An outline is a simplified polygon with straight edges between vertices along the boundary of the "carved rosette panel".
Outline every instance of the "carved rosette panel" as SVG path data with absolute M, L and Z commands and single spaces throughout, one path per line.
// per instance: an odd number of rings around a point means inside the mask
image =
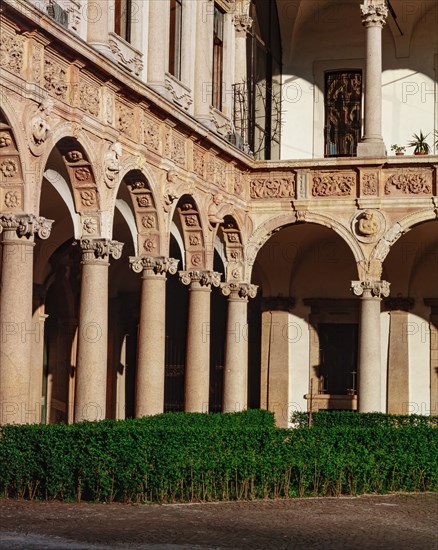
M 92 216 L 87 214 L 81 216 L 82 232 L 83 237 L 94 237 L 100 234 L 100 221 L 98 216 Z
M 100 113 L 100 90 L 98 86 L 91 82 L 85 79 L 81 79 L 79 89 L 79 93 L 80 107 L 85 111 L 94 117 L 98 117 Z
M 360 178 L 360 182 L 361 194 L 365 196 L 378 196 L 378 185 L 379 181 L 377 172 L 361 172 Z
M 251 178 L 250 183 L 250 197 L 254 199 L 295 198 L 295 174 L 281 175 L 271 174 L 267 175 L 261 175 Z
M 68 88 L 68 66 L 46 56 L 44 60 L 44 88 L 52 95 L 61 100 L 66 100 Z
M 134 123 L 134 109 L 125 104 L 118 101 L 116 105 L 117 119 L 116 123 L 117 125 L 117 129 L 128 136 L 128 137 L 133 138 L 133 130 L 135 126 Z
M 250 298 L 255 298 L 257 294 L 258 286 L 251 284 L 239 282 L 228 282 L 226 283 L 221 283 L 220 287 L 223 295 L 229 297 L 230 300 L 246 301 Z
M 206 166 L 205 157 L 205 151 L 198 147 L 194 145 L 193 152 L 193 169 L 196 175 L 203 179 L 205 178 L 205 164 Z
M 160 155 L 161 151 L 160 124 L 155 120 L 145 114 L 144 119 L 144 126 L 143 137 L 144 143 L 148 149 Z
M 128 184 L 135 212 L 137 228 L 139 235 L 139 246 L 143 253 L 147 255 L 156 255 L 160 253 L 159 232 L 156 208 L 153 196 L 145 181 L 134 181 Z
M 83 263 L 93 262 L 97 260 L 107 260 L 111 257 L 118 260 L 122 255 L 123 243 L 103 238 L 102 239 L 82 238 L 79 242 L 82 252 L 82 259 Z
M 195 268 L 200 268 L 204 267 L 205 263 L 204 243 L 199 216 L 197 211 L 190 202 L 185 202 L 177 209 L 181 220 L 185 245 L 187 266 Z
M 384 190 L 386 195 L 419 195 L 432 194 L 432 182 L 433 180 L 432 169 L 425 169 L 407 168 L 386 173 Z
M 177 135 L 176 133 L 172 132 L 171 137 L 171 142 L 170 157 L 173 162 L 182 168 L 186 168 L 186 144 L 185 139 L 181 136 Z
M 312 196 L 317 197 L 345 197 L 356 196 L 356 174 L 352 172 L 343 172 L 338 171 L 334 172 L 314 172 L 312 179 Z
M 63 158 L 70 177 L 72 184 L 75 200 L 76 209 L 80 212 L 95 211 L 99 210 L 99 200 L 98 193 L 91 165 L 84 155 L 83 152 L 77 149 L 72 148 L 64 153 Z
M 227 189 L 227 164 L 221 160 L 216 158 L 214 161 L 214 181 L 217 186 L 225 190 Z
M 187 271 L 180 271 L 179 274 L 180 281 L 185 285 L 191 285 L 191 288 L 211 288 L 211 286 L 219 287 L 220 283 L 221 274 L 217 272 L 212 271 L 200 270 L 189 270 Z
M 18 237 L 23 237 L 30 238 L 37 236 L 42 239 L 45 240 L 49 238 L 52 228 L 53 220 L 49 220 L 43 217 L 39 217 L 34 215 L 1 214 L 0 217 L 0 233 L 4 231 L 11 231 L 16 233 Z
M 367 280 L 363 281 L 352 281 L 351 286 L 354 295 L 364 297 L 364 298 L 371 297 L 380 298 L 384 297 L 388 297 L 390 293 L 390 283 L 386 281 L 374 281 Z
M 24 38 L 21 36 L 6 28 L 6 25 L 2 23 L 2 29 L 0 35 L 0 66 L 4 69 L 16 74 L 20 73 L 23 67 L 24 53 Z
M 129 260 L 131 269 L 136 273 L 143 273 L 144 276 L 165 276 L 167 272 L 172 275 L 176 274 L 178 266 L 179 260 L 173 258 L 163 257 L 154 257 L 143 255 L 135 257 L 130 257 Z

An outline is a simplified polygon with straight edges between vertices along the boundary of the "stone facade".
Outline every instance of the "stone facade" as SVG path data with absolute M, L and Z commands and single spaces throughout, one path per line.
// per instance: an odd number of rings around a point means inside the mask
M 382 22 L 389 16 L 383 2 L 370 0 L 348 16 L 359 26 L 363 20 L 362 51 L 375 52 L 368 57 L 364 135 L 358 156 L 345 158 L 289 158 L 286 143 L 294 144 L 294 125 L 285 114 L 282 161 L 259 161 L 227 140 L 232 123 L 231 83 L 246 79 L 245 40 L 252 27 L 249 0 L 221 0 L 216 5 L 224 15 L 223 106 L 220 112 L 211 108 L 211 61 L 214 2 L 183 2 L 183 24 L 193 27 L 194 39 L 182 41 L 181 80 L 168 73 L 170 3 L 164 0 L 141 1 L 127 41 L 115 32 L 114 15 L 107 2 L 97 1 L 102 17 L 95 20 L 79 16 L 75 2 L 65 2 L 69 32 L 35 2 L 5 0 L 1 15 L 0 224 L 2 242 L 0 313 L 2 336 L 0 344 L 0 423 L 63 422 L 156 414 L 166 410 L 209 411 L 264 407 L 275 411 L 278 424 L 287 425 L 291 410 L 341 409 L 436 414 L 438 405 L 436 358 L 438 279 L 438 156 L 387 157 L 383 139 L 396 120 L 382 117 L 372 105 L 382 106 Z M 290 23 L 299 32 L 309 8 L 295 1 L 278 5 L 279 13 L 288 3 Z M 432 66 L 438 59 L 437 47 L 429 49 Z M 307 131 L 318 141 L 315 123 Z M 402 103 L 403 98 L 393 95 L 392 104 Z M 161 46 L 164 56 L 154 54 Z

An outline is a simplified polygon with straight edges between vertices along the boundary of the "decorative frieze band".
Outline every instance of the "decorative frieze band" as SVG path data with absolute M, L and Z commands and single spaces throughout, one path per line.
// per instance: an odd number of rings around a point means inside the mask
M 432 171 L 429 169 L 419 169 L 405 168 L 387 174 L 385 186 L 385 195 L 406 195 L 404 194 L 417 195 L 432 194 Z
M 250 180 L 250 194 L 251 198 L 256 199 L 288 198 L 295 198 L 295 174 L 291 174 L 286 176 L 274 176 L 268 177 L 258 176 Z
M 217 272 L 205 270 L 192 270 L 188 271 L 180 271 L 179 274 L 180 281 L 185 285 L 191 285 L 196 288 L 204 287 L 209 288 L 213 285 L 213 286 L 218 287 L 220 284 L 221 273 Z
M 312 195 L 317 197 L 321 197 L 350 196 L 355 195 L 356 177 L 356 173 L 334 172 L 317 172 L 313 174 Z
M 173 258 L 161 257 L 152 257 L 150 256 L 142 255 L 135 257 L 130 257 L 129 260 L 131 269 L 136 273 L 141 273 L 143 272 L 148 275 L 163 275 L 168 272 L 168 273 L 173 275 L 177 273 L 177 271 L 179 260 Z
M 118 260 L 122 255 L 123 243 L 103 238 L 99 239 L 81 239 L 79 242 L 83 255 L 83 261 L 85 262 L 97 259 L 105 259 L 111 257 Z
M 352 291 L 356 296 L 371 297 L 381 298 L 384 297 L 388 297 L 390 293 L 390 283 L 386 281 L 372 281 L 366 280 L 364 281 L 352 281 L 351 286 Z
M 259 286 L 247 283 L 241 283 L 228 282 L 220 284 L 221 289 L 223 296 L 229 296 L 231 300 L 243 300 L 247 301 L 249 297 L 250 298 L 255 298 L 257 294 L 258 287 Z
M 49 238 L 51 231 L 53 220 L 49 220 L 43 217 L 38 217 L 32 214 L 26 215 L 2 214 L 4 215 L 0 215 L 0 234 L 4 231 L 15 231 L 18 237 L 24 237 L 29 238 L 36 235 L 40 238 L 44 240 Z

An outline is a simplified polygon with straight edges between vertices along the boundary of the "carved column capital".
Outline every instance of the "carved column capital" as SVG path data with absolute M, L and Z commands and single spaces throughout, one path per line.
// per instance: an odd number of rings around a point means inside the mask
M 143 255 L 131 257 L 129 259 L 131 269 L 136 273 L 143 273 L 143 276 L 164 276 L 167 272 L 171 274 L 176 274 L 179 260 L 173 258 L 161 257 L 155 257 Z
M 372 281 L 367 280 L 363 281 L 352 281 L 351 286 L 352 291 L 356 296 L 360 296 L 366 298 L 373 297 L 377 298 L 388 297 L 390 293 L 390 283 L 386 281 Z
M 109 259 L 110 256 L 115 259 L 119 259 L 122 255 L 123 243 L 103 238 L 98 239 L 81 239 L 79 242 L 82 252 L 83 262 L 90 262 L 96 260 L 104 260 Z
M 42 239 L 46 240 L 50 236 L 53 220 L 49 220 L 43 217 L 38 217 L 32 214 L 28 215 L 2 214 L 4 215 L 0 215 L 0 233 L 4 231 L 15 232 L 18 237 L 32 238 L 36 235 Z
M 245 36 L 252 28 L 253 20 L 250 16 L 243 14 L 233 16 L 233 21 L 237 34 Z
M 240 282 L 241 283 L 230 282 L 220 283 L 220 287 L 223 295 L 229 297 L 230 300 L 244 301 L 248 301 L 249 298 L 254 298 L 257 294 L 258 286 L 252 284 Z
M 210 289 L 211 285 L 218 287 L 220 284 L 221 273 L 212 271 L 204 270 L 191 270 L 189 271 L 180 271 L 179 274 L 180 281 L 185 285 L 191 285 L 192 288 L 205 288 Z
M 360 6 L 362 18 L 362 23 L 365 27 L 369 27 L 374 26 L 383 27 L 386 23 L 386 19 L 388 15 L 388 8 L 386 4 L 385 0 L 365 0 L 364 4 Z

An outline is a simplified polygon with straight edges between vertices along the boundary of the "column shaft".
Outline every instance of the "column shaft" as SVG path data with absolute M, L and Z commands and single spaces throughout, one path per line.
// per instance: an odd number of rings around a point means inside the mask
M 247 379 L 248 357 L 247 328 L 247 301 L 245 300 L 230 298 L 228 302 L 226 343 L 224 371 L 223 412 L 235 412 L 247 408 Z
M 114 21 L 110 26 L 110 13 L 114 18 L 114 10 L 108 10 L 108 0 L 94 0 L 93 2 L 89 2 L 85 11 L 87 18 L 87 42 L 103 53 L 111 56 L 111 51 L 109 45 L 109 30 L 114 31 Z
M 213 45 L 212 41 L 213 33 L 213 26 L 214 2 L 197 2 L 196 29 L 196 33 L 197 45 L 195 53 L 195 77 L 194 100 L 194 111 L 195 117 L 204 123 L 210 124 L 210 107 L 212 100 L 212 55 Z
M 169 22 L 170 4 L 169 0 L 149 0 L 148 48 L 147 82 L 154 87 L 159 87 L 161 91 L 165 91 L 164 82 L 165 73 L 168 69 L 169 45 Z

